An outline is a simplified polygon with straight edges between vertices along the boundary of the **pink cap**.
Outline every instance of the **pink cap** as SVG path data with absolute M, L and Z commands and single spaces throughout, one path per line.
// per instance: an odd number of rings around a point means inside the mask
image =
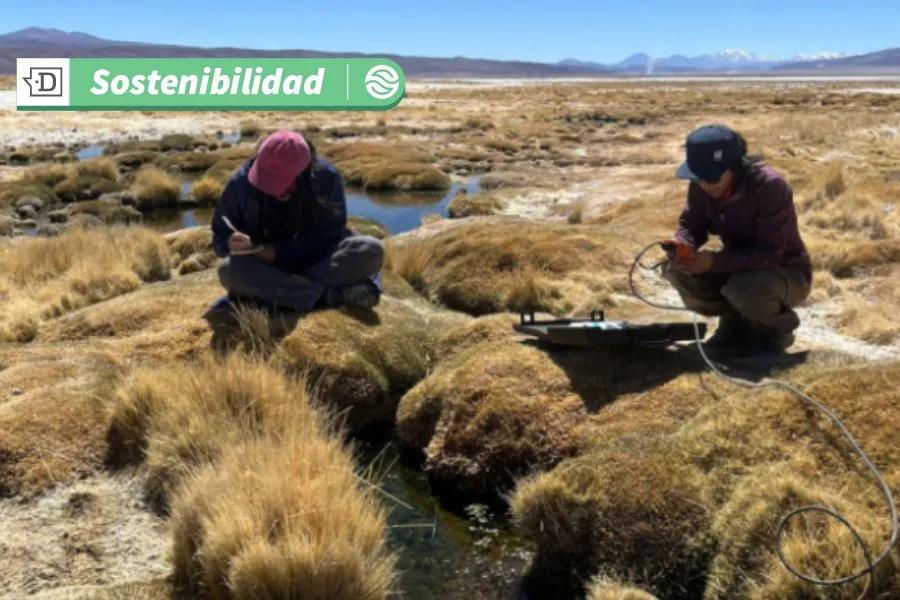
M 310 149 L 306 142 L 300 134 L 289 130 L 277 130 L 270 135 L 261 143 L 256 157 L 250 168 L 248 175 L 249 182 L 255 187 L 267 194 L 277 197 L 282 197 L 289 188 L 297 176 L 310 164 Z

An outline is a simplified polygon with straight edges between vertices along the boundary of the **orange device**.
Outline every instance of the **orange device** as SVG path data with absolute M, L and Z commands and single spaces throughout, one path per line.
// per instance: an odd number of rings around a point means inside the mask
M 688 260 L 694 257 L 694 249 L 690 244 L 675 240 L 669 240 L 662 242 L 662 246 L 669 255 L 680 260 Z

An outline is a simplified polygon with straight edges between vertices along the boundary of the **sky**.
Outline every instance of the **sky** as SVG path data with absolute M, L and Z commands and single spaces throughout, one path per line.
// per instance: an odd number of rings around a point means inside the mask
M 860 0 L 835 2 L 827 0 L 722 0 L 718 2 L 681 0 L 620 0 L 612 3 L 599 0 L 457 0 L 437 2 L 426 0 L 334 0 L 315 2 L 284 0 L 154 0 L 129 6 L 121 0 L 31 0 L 16 3 L 16 10 L 4 12 L 2 26 L 7 32 L 31 26 L 80 31 L 110 39 L 203 46 L 231 46 L 260 49 L 301 49 L 428 56 L 445 56 L 554 62 L 570 57 L 610 64 L 640 51 L 658 57 L 674 54 L 697 55 L 734 47 L 765 55 L 790 57 L 798 53 L 837 51 L 857 54 L 900 46 L 900 3 L 896 0 Z

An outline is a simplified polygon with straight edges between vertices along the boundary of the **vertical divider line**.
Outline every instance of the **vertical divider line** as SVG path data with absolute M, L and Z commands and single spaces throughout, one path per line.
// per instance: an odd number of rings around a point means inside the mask
M 349 103 L 349 61 L 346 65 L 346 99 Z

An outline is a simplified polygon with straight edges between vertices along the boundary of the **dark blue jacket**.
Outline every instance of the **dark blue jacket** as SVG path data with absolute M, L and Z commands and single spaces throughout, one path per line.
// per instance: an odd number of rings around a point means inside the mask
M 232 233 L 221 217 L 226 216 L 238 230 L 250 236 L 253 244 L 270 244 L 274 247 L 276 256 L 273 266 L 292 273 L 300 273 L 330 255 L 341 240 L 352 234 L 347 228 L 347 210 L 342 177 L 334 165 L 322 158 L 318 158 L 310 178 L 300 181 L 295 191 L 287 201 L 281 201 L 260 191 L 248 182 L 248 172 L 254 159 L 250 158 L 228 182 L 216 207 L 211 225 L 215 252 L 220 258 L 228 255 L 228 239 Z

